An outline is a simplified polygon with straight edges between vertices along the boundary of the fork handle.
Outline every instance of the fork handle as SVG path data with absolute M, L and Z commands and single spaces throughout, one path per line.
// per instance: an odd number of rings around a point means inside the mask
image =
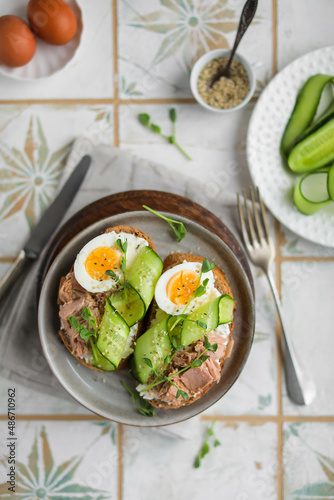
M 306 369 L 300 364 L 290 338 L 284 325 L 281 309 L 281 305 L 274 279 L 270 271 L 266 269 L 266 274 L 273 294 L 278 314 L 281 325 L 283 336 L 282 351 L 287 390 L 289 396 L 292 401 L 299 405 L 306 405 L 311 403 L 315 396 L 316 392 L 315 386 Z

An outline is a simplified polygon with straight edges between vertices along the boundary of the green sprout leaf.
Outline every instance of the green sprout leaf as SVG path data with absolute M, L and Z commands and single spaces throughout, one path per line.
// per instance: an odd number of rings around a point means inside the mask
M 186 401 L 187 401 L 189 396 L 188 395 L 185 391 L 183 391 L 178 388 L 176 396 L 176 400 L 177 399 L 180 397 L 181 397 Z
M 185 227 L 183 223 L 162 215 L 162 214 L 156 211 L 145 205 L 142 205 L 144 209 L 149 211 L 155 215 L 166 221 L 172 228 L 176 237 L 177 242 L 179 242 L 186 236 L 187 232 Z
M 120 238 L 119 237 L 116 241 L 116 243 L 120 249 L 123 253 L 126 253 L 127 249 L 127 241 L 126 239 L 124 243 L 123 244 Z
M 150 120 L 150 116 L 148 114 L 144 113 L 140 114 L 139 115 L 139 120 L 141 124 L 147 127 L 149 124 Z
M 154 124 L 150 124 L 150 128 L 153 132 L 159 134 L 160 136 L 161 132 L 161 128 L 158 125 Z
M 210 263 L 207 258 L 204 258 L 201 269 L 203 274 L 204 274 L 210 271 L 211 270 L 215 269 L 215 263 Z
M 80 328 L 79 333 L 80 336 L 83 340 L 88 341 L 90 337 L 94 335 L 93 333 L 86 328 L 85 327 L 81 327 L 83 328 Z
M 207 324 L 198 320 L 196 322 L 197 325 L 204 329 L 207 329 Z
M 178 340 L 177 336 L 173 336 L 171 342 L 174 349 L 177 350 L 179 346 L 178 344 Z
M 175 123 L 177 118 L 176 112 L 175 108 L 171 108 L 169 111 L 169 116 L 172 123 Z
M 173 128 L 171 136 L 166 135 L 161 132 L 161 128 L 157 125 L 150 122 L 151 116 L 145 113 L 142 113 L 138 115 L 139 120 L 142 125 L 148 128 L 153 132 L 158 134 L 164 139 L 175 146 L 188 160 L 192 160 L 191 158 L 178 143 L 176 139 L 176 134 L 175 125 L 177 117 L 175 108 L 173 108 L 169 110 L 169 117 L 172 123 L 172 128 Z
M 106 270 L 105 273 L 105 274 L 114 278 L 117 278 L 117 276 L 114 271 L 110 270 Z
M 91 336 L 96 337 L 97 333 L 97 325 L 95 317 L 90 309 L 86 305 L 82 311 L 81 316 L 88 324 L 88 328 L 81 324 L 80 323 L 77 317 L 73 316 L 69 316 L 68 319 L 73 330 L 77 332 L 83 340 L 88 341 Z
M 77 331 L 80 325 L 79 320 L 74 316 L 69 316 L 68 319 L 70 323 L 71 327 L 74 331 Z
M 139 412 L 145 416 L 147 416 L 151 417 L 155 415 L 155 410 L 153 406 L 146 400 L 136 391 L 132 391 L 123 380 L 121 382 L 124 388 L 128 391 L 131 396 L 133 401 L 138 409 Z
M 215 435 L 214 430 L 215 421 L 213 421 L 210 427 L 207 431 L 205 439 L 203 444 L 200 450 L 195 459 L 194 463 L 194 467 L 196 468 L 200 467 L 202 459 L 210 452 L 210 447 L 209 442 L 213 437 L 214 439 L 213 447 L 217 447 L 221 444 L 219 440 L 217 439 Z
M 150 359 L 145 357 L 144 359 L 143 357 L 143 361 L 151 368 L 153 368 L 153 365 Z

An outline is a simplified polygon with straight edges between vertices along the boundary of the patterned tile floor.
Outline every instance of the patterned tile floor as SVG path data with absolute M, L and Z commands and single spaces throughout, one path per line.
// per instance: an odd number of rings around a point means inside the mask
M 239 380 L 224 398 L 198 418 L 174 431 L 132 428 L 101 420 L 66 395 L 43 394 L 33 390 L 22 381 L 13 383 L 17 393 L 17 490 L 13 496 L 8 493 L 8 427 L 6 411 L 8 391 L 13 385 L 4 372 L 0 378 L 0 499 L 113 499 L 164 500 L 182 497 L 243 500 L 325 500 L 334 498 L 333 328 L 330 313 L 333 302 L 334 251 L 304 241 L 273 221 L 278 253 L 274 269 L 282 297 L 283 308 L 301 358 L 307 362 L 318 387 L 317 399 L 307 408 L 296 407 L 287 399 L 281 364 L 277 350 L 279 331 L 276 327 L 274 307 L 265 277 L 253 268 L 256 292 L 257 319 L 255 340 L 249 360 Z M 202 111 L 191 98 L 188 76 L 189 69 L 198 56 L 210 48 L 230 47 L 243 0 L 100 0 L 98 7 L 88 0 L 79 0 L 88 20 L 81 58 L 53 78 L 29 84 L 0 77 L 0 276 L 5 273 L 35 223 L 54 195 L 72 142 L 78 135 L 99 125 L 104 129 L 104 141 L 165 165 L 177 179 L 177 172 L 183 172 L 222 192 L 239 190 L 250 183 L 245 152 L 247 128 L 254 101 L 242 111 L 223 118 Z M 257 96 L 276 72 L 301 54 L 332 43 L 333 6 L 331 0 L 307 1 L 268 0 L 260 3 L 256 17 L 239 50 L 256 66 Z M 138 123 L 137 114 L 145 111 L 167 132 L 170 125 L 167 112 L 172 105 L 178 112 L 177 134 L 181 144 L 194 160 L 190 163 L 175 149 Z M 195 457 L 213 420 L 220 446 L 213 447 L 198 469 L 193 468 Z

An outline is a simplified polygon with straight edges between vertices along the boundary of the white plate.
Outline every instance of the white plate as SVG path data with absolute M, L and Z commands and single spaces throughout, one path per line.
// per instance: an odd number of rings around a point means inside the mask
M 276 75 L 264 91 L 256 105 L 248 128 L 247 147 L 247 154 L 250 173 L 254 184 L 259 187 L 263 199 L 267 207 L 280 222 L 297 234 L 313 242 L 334 248 L 334 203 L 312 216 L 306 216 L 300 213 L 293 204 L 292 195 L 294 187 L 299 177 L 289 171 L 283 166 L 279 151 L 280 141 L 287 122 L 293 109 L 297 93 L 307 78 L 317 73 L 334 74 L 334 47 L 327 47 L 307 54 L 293 62 Z M 325 99 L 330 97 L 330 88 Z
M 11 68 L 0 64 L 0 73 L 6 76 L 19 80 L 32 81 L 48 77 L 64 69 L 77 53 L 80 44 L 83 27 L 82 12 L 76 0 L 66 0 L 74 12 L 76 17 L 78 26 L 77 31 L 73 39 L 67 44 L 60 46 L 56 46 L 48 44 L 36 36 L 37 47 L 35 55 L 29 63 L 23 66 L 16 68 Z M 27 6 L 27 0 L 13 0 L 0 5 L 0 16 L 5 15 L 17 15 L 27 22 L 26 10 Z

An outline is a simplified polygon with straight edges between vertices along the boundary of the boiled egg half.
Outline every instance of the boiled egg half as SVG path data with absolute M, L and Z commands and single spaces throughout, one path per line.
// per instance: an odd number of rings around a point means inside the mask
M 171 268 L 161 275 L 157 283 L 155 291 L 155 299 L 159 307 L 168 314 L 175 315 L 181 314 L 190 300 L 190 304 L 186 311 L 188 313 L 196 309 L 201 305 L 208 301 L 208 298 L 214 288 L 214 276 L 212 271 L 207 272 L 200 277 L 202 263 L 198 262 L 190 262 L 184 261 L 183 263 Z M 191 299 L 198 285 L 201 285 L 205 279 L 209 280 L 207 284 L 205 294 L 199 297 Z
M 117 233 L 113 231 L 98 236 L 87 243 L 81 250 L 77 256 L 74 265 L 74 275 L 79 284 L 88 291 L 93 293 L 104 292 L 109 290 L 117 285 L 117 279 L 106 274 L 107 269 L 113 271 L 119 279 L 123 279 L 123 272 L 121 268 L 123 254 L 117 243 L 118 238 L 123 244 L 127 239 L 126 264 L 126 272 L 128 273 L 136 259 L 137 255 L 144 246 L 148 246 L 148 242 L 144 239 L 128 233 Z

